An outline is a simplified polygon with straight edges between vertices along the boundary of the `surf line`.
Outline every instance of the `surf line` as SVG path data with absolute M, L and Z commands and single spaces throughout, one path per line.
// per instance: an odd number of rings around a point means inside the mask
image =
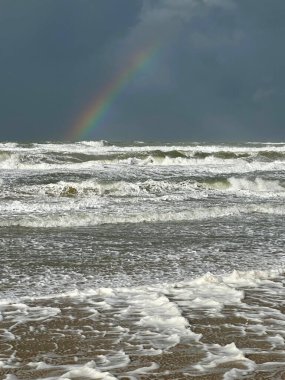
M 67 139 L 71 141 L 75 141 L 85 137 L 94 129 L 98 126 L 103 118 L 107 113 L 115 100 L 135 76 L 138 73 L 145 69 L 155 56 L 158 50 L 157 44 L 152 44 L 151 46 L 137 52 L 129 59 L 129 63 L 104 87 L 101 90 L 83 111 L 78 118 L 67 135 Z

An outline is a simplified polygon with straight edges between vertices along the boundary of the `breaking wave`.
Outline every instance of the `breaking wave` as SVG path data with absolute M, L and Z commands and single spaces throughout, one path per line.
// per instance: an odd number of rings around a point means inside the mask
M 285 196 L 285 181 L 263 179 L 262 177 L 251 178 L 241 177 L 211 177 L 207 179 L 176 181 L 168 181 L 150 180 L 132 182 L 124 181 L 103 181 L 93 179 L 77 182 L 60 181 L 56 183 L 40 184 L 42 185 L 21 186 L 18 190 L 19 194 L 31 195 L 35 194 L 44 196 L 59 197 L 73 197 L 71 198 L 82 197 L 99 196 L 124 197 L 129 196 L 133 197 L 148 196 L 154 196 L 168 194 L 182 194 L 186 195 L 192 193 L 201 194 L 207 190 L 224 191 L 231 191 L 243 195 L 247 192 L 262 196 Z
M 132 223 L 159 223 L 172 222 L 189 221 L 230 217 L 239 217 L 242 215 L 254 213 L 278 215 L 282 216 L 285 215 L 285 207 L 279 207 L 260 205 L 251 205 L 222 207 L 196 208 L 192 210 L 180 211 L 173 212 L 169 211 L 130 213 L 126 213 L 122 215 L 112 214 L 106 214 L 99 210 L 91 212 L 84 211 L 67 211 L 63 214 L 55 209 L 53 213 L 45 214 L 36 214 L 32 208 L 33 215 L 17 216 L 0 220 L 0 227 L 24 227 L 39 228 L 70 227 L 85 227 L 105 224 Z M 53 207 L 49 208 L 52 212 Z M 26 208 L 27 212 L 29 207 Z
M 264 195 L 274 193 L 278 195 L 285 195 L 285 181 L 262 179 L 264 178 L 258 177 L 252 179 L 241 177 L 228 177 L 230 178 L 218 179 L 214 178 L 204 182 L 205 187 L 221 190 L 227 190 L 239 192 L 240 191 L 244 192 L 245 191 L 252 193 L 252 192 L 256 193 L 260 193 Z
M 244 171 L 261 170 L 263 165 L 276 165 L 282 169 L 285 158 L 285 145 L 234 146 L 228 145 L 177 145 L 167 146 L 138 144 L 130 145 L 113 145 L 106 141 L 83 141 L 78 143 L 66 144 L 53 143 L 39 144 L 27 144 L 5 143 L 0 144 L 0 169 L 36 170 L 51 170 L 64 169 L 71 170 L 88 169 L 93 166 L 100 165 L 127 165 L 150 166 L 187 166 L 191 167 L 204 166 L 208 167 L 212 165 L 222 166 L 226 164 L 238 167 L 237 171 L 242 171 L 242 166 L 244 166 Z

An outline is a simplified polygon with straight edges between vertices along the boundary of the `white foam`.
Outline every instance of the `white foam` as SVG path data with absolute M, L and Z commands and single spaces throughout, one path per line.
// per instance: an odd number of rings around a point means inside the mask
M 256 367 L 255 363 L 249 359 L 245 357 L 242 351 L 236 347 L 235 343 L 231 343 L 224 346 L 217 344 L 208 345 L 204 345 L 204 349 L 208 352 L 206 358 L 202 359 L 200 363 L 193 366 L 193 367 L 202 372 L 210 370 L 222 364 L 232 362 L 237 362 L 245 366 L 244 370 L 241 370 L 243 372 L 238 372 L 239 370 L 231 370 L 227 372 L 224 376 L 224 380 L 234 379 L 237 374 L 241 374 L 245 375 L 251 373 Z
M 119 351 L 113 354 L 107 355 L 98 355 L 96 361 L 99 368 L 100 365 L 100 370 L 104 370 L 103 371 L 126 367 L 130 362 L 130 357 L 122 350 Z
M 38 362 L 29 362 L 27 365 L 31 368 L 35 369 L 36 370 L 43 370 L 55 368 L 53 366 L 46 363 L 42 361 Z
M 0 329 L 0 340 L 5 341 L 12 341 L 16 339 L 15 335 L 11 332 L 6 329 Z
M 135 370 L 131 371 L 126 374 L 131 375 L 141 375 L 146 374 L 155 370 L 159 368 L 159 365 L 157 363 L 153 362 L 147 367 L 142 367 Z
M 5 378 L 2 380 L 18 380 L 20 379 L 16 376 L 12 374 L 7 374 Z M 0 368 L 1 366 L 1 361 L 0 363 Z
M 4 320 L 16 323 L 23 323 L 35 321 L 42 321 L 53 317 L 62 312 L 59 308 L 51 307 L 33 306 L 29 306 L 24 303 L 16 303 L 11 300 L 1 300 L 0 309 L 3 319 Z
M 134 334 L 133 339 L 143 342 L 151 343 L 151 346 L 156 349 L 167 349 L 179 343 L 182 338 L 197 341 L 200 339 L 201 335 L 193 333 L 190 328 L 189 323 L 181 314 L 180 310 L 175 303 L 170 301 L 169 298 L 157 289 L 138 288 L 131 291 L 130 289 L 120 289 L 118 290 L 120 297 L 124 297 L 125 301 L 129 306 L 121 311 L 120 315 L 124 318 L 128 315 L 135 315 L 141 312 L 142 316 L 136 323 L 143 330 L 140 330 Z
M 268 341 L 271 343 L 272 347 L 272 349 L 279 348 L 283 348 L 285 347 L 285 343 L 284 339 L 280 334 L 276 334 L 276 335 L 268 337 Z
M 246 364 L 248 365 L 248 369 L 243 369 L 245 370 L 234 368 L 226 372 L 223 376 L 223 380 L 228 380 L 241 379 L 245 376 L 249 374 L 254 373 L 256 367 L 255 367 L 254 363 L 247 362 Z
M 115 380 L 117 379 L 108 372 L 102 372 L 95 368 L 96 366 L 95 362 L 94 361 L 90 361 L 83 366 L 75 369 L 72 369 L 66 373 L 60 376 L 59 379 L 76 379 L 80 378 L 95 379 L 111 380 Z
M 266 327 L 264 325 L 260 324 L 256 323 L 258 324 L 248 325 L 247 327 L 247 331 L 252 332 L 258 336 L 262 336 L 266 335 L 267 331 Z

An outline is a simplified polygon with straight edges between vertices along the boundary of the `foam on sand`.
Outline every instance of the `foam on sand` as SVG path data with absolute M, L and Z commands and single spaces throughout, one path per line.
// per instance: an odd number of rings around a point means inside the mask
M 266 367 L 266 363 L 260 365 L 249 355 L 258 355 L 260 350 L 253 348 L 242 348 L 232 341 L 225 344 L 208 342 L 207 333 L 207 323 L 199 332 L 192 331 L 203 325 L 203 319 L 217 321 L 220 329 L 235 329 L 235 336 L 252 338 L 257 337 L 270 344 L 271 350 L 278 350 L 283 353 L 285 333 L 282 329 L 282 313 L 276 311 L 273 300 L 271 306 L 264 307 L 259 304 L 246 302 L 245 291 L 249 294 L 257 292 L 262 297 L 267 293 L 267 301 L 284 295 L 284 290 L 278 279 L 284 270 L 234 272 L 230 274 L 220 275 L 206 274 L 198 278 L 181 282 L 148 286 L 117 288 L 91 288 L 41 297 L 22 297 L 17 300 L 1 300 L 2 319 L 7 325 L 6 331 L 2 330 L 2 339 L 12 345 L 18 340 L 20 331 L 28 328 L 26 335 L 34 334 L 38 337 L 56 324 L 60 313 L 65 320 L 61 328 L 49 331 L 55 349 L 61 340 L 74 338 L 83 351 L 89 339 L 96 341 L 101 347 L 99 351 L 95 347 L 92 361 L 73 358 L 73 363 L 65 364 L 50 364 L 44 360 L 34 360 L 27 363 L 35 375 L 41 371 L 56 371 L 59 375 L 44 378 L 49 380 L 86 378 L 91 379 L 113 379 L 129 376 L 132 380 L 141 375 L 159 373 L 165 369 L 157 358 L 170 354 L 181 346 L 189 347 L 193 362 L 189 362 L 183 371 L 190 376 L 197 376 L 203 374 L 223 374 L 225 380 L 240 378 Z M 0 355 L 1 367 L 6 370 L 16 370 L 21 364 L 11 345 L 10 356 L 4 354 Z M 236 317 L 250 322 L 243 325 L 230 325 L 225 320 Z M 131 361 L 131 357 L 146 357 L 148 365 L 138 365 Z M 80 317 L 76 322 L 71 317 L 75 311 Z M 212 321 L 211 328 L 219 328 Z M 195 350 L 196 357 L 191 354 L 191 349 Z M 226 310 L 231 310 L 230 316 Z M 24 334 L 20 339 L 26 339 Z M 265 286 L 265 293 L 261 292 Z

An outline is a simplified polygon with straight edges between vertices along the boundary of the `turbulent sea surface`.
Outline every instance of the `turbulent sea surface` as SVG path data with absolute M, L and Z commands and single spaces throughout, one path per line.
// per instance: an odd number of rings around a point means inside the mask
M 167 379 L 229 380 L 234 379 L 285 379 L 285 279 L 284 275 L 285 143 L 207 144 L 198 143 L 148 144 L 142 142 L 113 144 L 102 140 L 70 144 L 32 144 L 0 143 L 0 378 L 8 380 L 102 379 L 106 380 Z

